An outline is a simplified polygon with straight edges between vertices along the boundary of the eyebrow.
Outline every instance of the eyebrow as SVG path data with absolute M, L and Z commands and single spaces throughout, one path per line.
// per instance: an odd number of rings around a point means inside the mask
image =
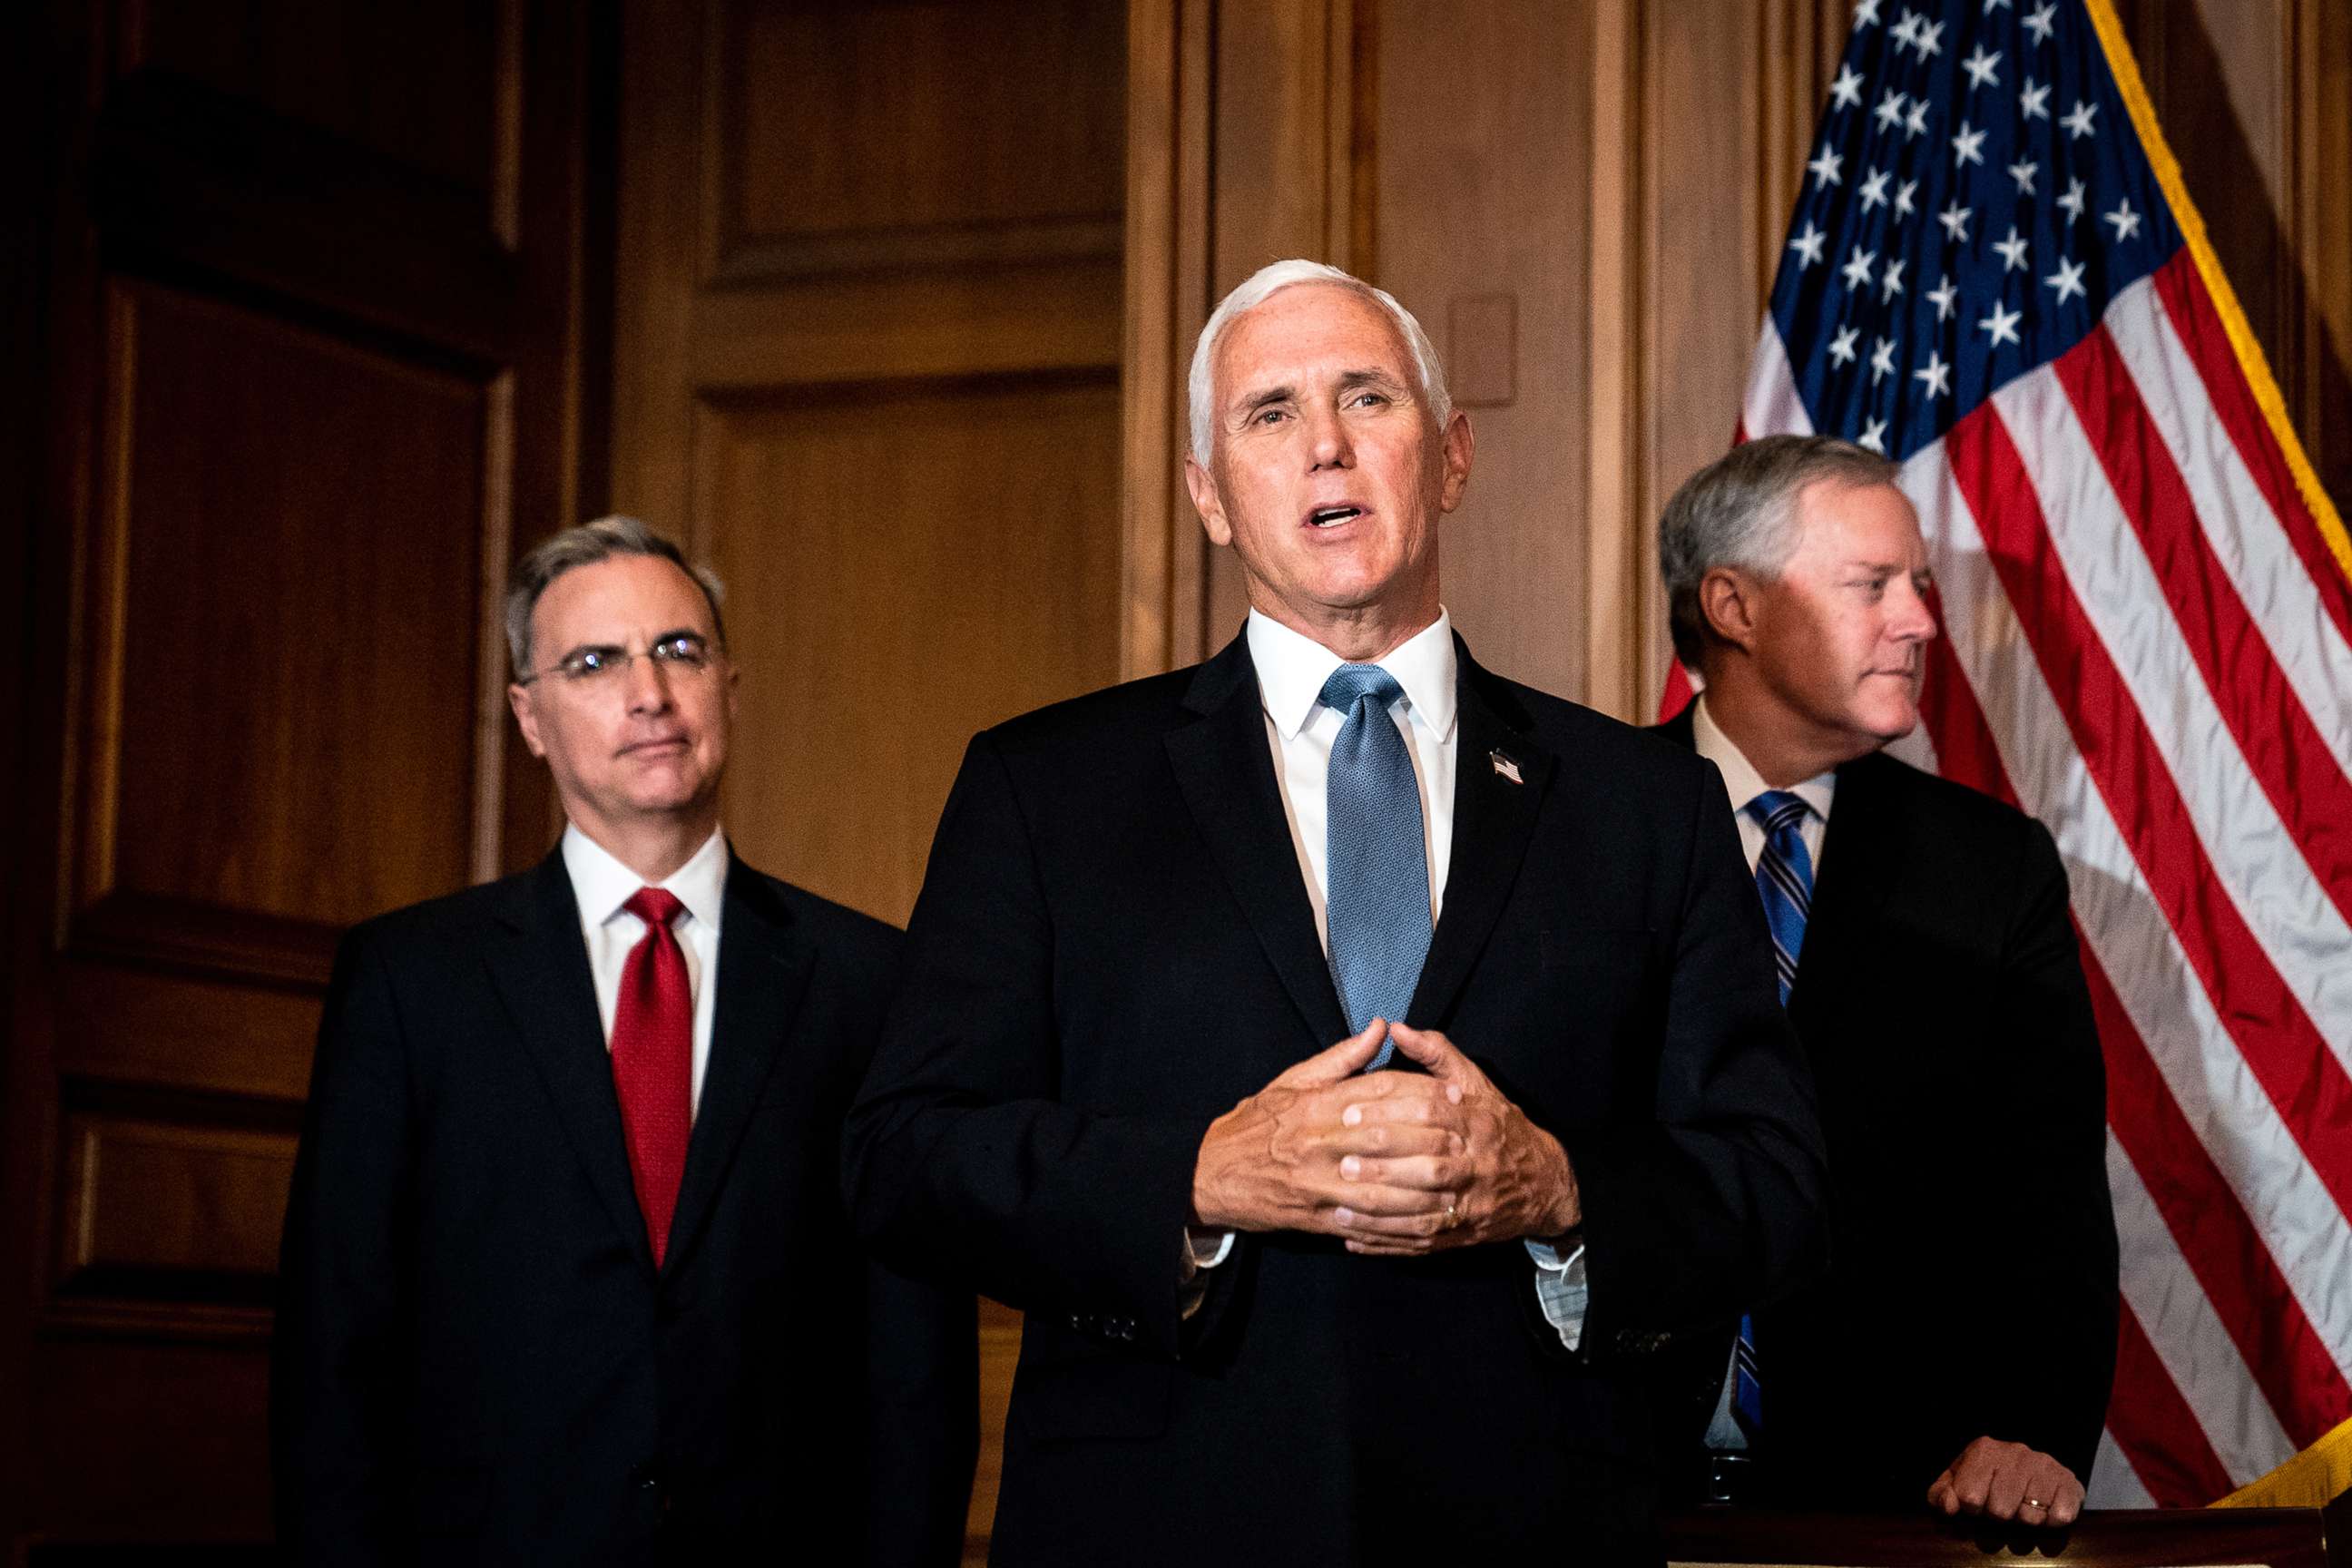
M 1234 417 L 1237 423 L 1245 423 L 1259 411 L 1269 406 L 1297 401 L 1298 395 L 1295 386 L 1285 384 L 1261 391 L 1250 396 L 1234 409 Z M 1338 380 L 1339 390 L 1345 391 L 1368 385 L 1402 394 L 1406 384 L 1386 370 L 1366 367 L 1342 372 Z
M 655 634 L 648 641 L 648 647 L 680 637 L 691 637 L 707 645 L 711 641 L 709 636 L 690 626 L 680 626 Z M 572 647 L 560 657 L 559 662 L 587 652 L 616 653 L 625 651 L 625 645 L 612 642 L 584 642 Z
M 1858 572 L 1887 575 L 1906 575 L 1916 583 L 1933 583 L 1936 577 L 1931 564 L 1923 564 L 1916 570 L 1906 570 L 1900 563 L 1853 559 L 1846 563 L 1844 570 L 1850 573 Z
M 1296 401 L 1297 394 L 1293 387 L 1285 384 L 1265 390 L 1251 396 L 1235 409 L 1234 415 L 1236 423 L 1245 423 L 1257 412 L 1268 406 Z

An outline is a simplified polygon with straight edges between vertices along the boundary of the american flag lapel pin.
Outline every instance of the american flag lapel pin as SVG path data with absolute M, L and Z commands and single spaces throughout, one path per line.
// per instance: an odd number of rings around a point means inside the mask
M 1515 785 L 1524 784 L 1520 768 L 1515 761 L 1497 749 L 1490 752 L 1490 759 L 1495 772 Z

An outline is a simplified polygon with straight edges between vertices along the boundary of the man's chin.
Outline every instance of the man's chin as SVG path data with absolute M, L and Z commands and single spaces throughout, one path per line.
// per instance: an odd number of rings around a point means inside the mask
M 626 799 L 629 811 L 639 817 L 682 816 L 700 808 L 713 792 L 704 786 L 700 778 L 674 777 L 639 780 Z
M 1916 730 L 1920 721 L 1920 715 L 1916 705 L 1910 705 L 1901 711 L 1873 715 L 1874 721 L 1864 727 L 1881 747 L 1904 739 Z

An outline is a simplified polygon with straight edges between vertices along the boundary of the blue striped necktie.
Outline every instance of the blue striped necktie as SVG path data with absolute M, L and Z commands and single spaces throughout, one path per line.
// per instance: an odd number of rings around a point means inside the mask
M 1766 839 L 1756 866 L 1755 878 L 1773 944 L 1780 997 L 1785 1008 L 1793 984 L 1809 913 L 1812 884 L 1812 861 L 1801 832 L 1810 806 L 1791 792 L 1766 791 L 1750 801 L 1745 809 L 1763 828 Z M 1742 1315 L 1734 1357 L 1733 1412 L 1752 1443 L 1761 1431 L 1761 1386 L 1753 1315 Z
M 1811 859 L 1800 830 L 1811 808 L 1794 793 L 1769 790 L 1756 796 L 1744 809 L 1764 828 L 1765 842 L 1756 866 L 1755 876 L 1774 948 L 1780 1001 L 1786 1005 L 1795 978 L 1810 909 L 1813 877 Z
M 1410 756 L 1389 709 L 1402 691 L 1395 679 L 1377 665 L 1343 664 L 1328 678 L 1318 700 L 1346 718 L 1329 759 L 1327 789 L 1327 919 L 1330 970 L 1351 1032 L 1360 1032 L 1375 1017 L 1400 1022 L 1413 994 L 1431 939 L 1429 881 L 1420 796 Z M 1393 1051 L 1393 1041 L 1384 1041 L 1367 1070 L 1384 1067 Z

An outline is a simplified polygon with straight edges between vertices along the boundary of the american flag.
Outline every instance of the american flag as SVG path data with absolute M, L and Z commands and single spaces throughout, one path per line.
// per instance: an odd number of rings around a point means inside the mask
M 2090 1493 L 2095 1507 L 2202 1505 L 2269 1471 L 2352 1418 L 2352 542 L 2315 477 L 2162 140 L 2109 0 L 1862 0 L 1821 124 L 1750 374 L 1741 433 L 1836 432 L 1895 458 L 1930 545 L 1944 636 L 1931 645 L 1921 731 L 1896 749 L 1911 761 L 2016 803 L 2052 827 L 2064 858 L 2109 1074 L 2108 1169 L 2122 1242 L 2123 1323 L 2115 1394 Z

